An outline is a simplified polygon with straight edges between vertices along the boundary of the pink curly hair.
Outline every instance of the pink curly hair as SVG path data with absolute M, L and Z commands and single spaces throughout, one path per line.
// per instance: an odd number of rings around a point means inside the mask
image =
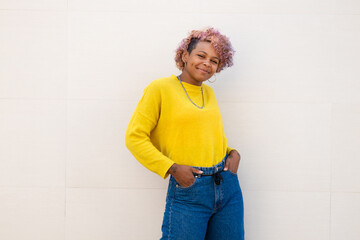
M 210 42 L 219 56 L 220 59 L 218 67 L 216 72 L 220 72 L 222 70 L 227 67 L 231 67 L 233 65 L 233 61 L 232 57 L 233 57 L 235 51 L 234 51 L 230 42 L 228 38 L 224 35 L 223 35 L 217 30 L 211 27 L 203 30 L 195 30 L 191 31 L 188 37 L 183 39 L 176 50 L 175 61 L 178 69 L 183 70 L 185 65 L 182 57 L 185 51 L 189 51 L 188 47 L 192 39 L 198 39 L 201 41 L 206 41 Z

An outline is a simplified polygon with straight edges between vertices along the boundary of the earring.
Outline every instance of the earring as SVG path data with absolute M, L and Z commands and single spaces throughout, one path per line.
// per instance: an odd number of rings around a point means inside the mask
M 208 79 L 209 82 L 212 83 L 216 82 L 217 79 L 216 78 L 216 74 L 212 75 L 215 77 L 215 80 L 213 81 L 211 81 Z

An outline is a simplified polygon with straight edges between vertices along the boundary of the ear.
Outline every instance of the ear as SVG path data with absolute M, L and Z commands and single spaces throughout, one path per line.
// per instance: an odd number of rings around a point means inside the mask
M 188 51 L 186 51 L 183 53 L 182 60 L 183 62 L 187 62 L 188 60 L 189 55 Z

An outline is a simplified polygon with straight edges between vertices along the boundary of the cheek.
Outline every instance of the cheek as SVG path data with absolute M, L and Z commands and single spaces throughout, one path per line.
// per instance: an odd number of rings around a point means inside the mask
M 213 67 L 212 65 L 212 71 L 215 73 L 218 67 L 218 65 L 214 65 Z

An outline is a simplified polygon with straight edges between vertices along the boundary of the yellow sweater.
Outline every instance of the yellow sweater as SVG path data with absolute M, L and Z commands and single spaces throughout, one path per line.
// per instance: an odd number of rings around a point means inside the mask
M 157 79 L 150 83 L 145 89 L 142 97 L 128 125 L 125 137 L 125 144 L 137 160 L 147 168 L 165 178 L 169 175 L 167 172 L 173 163 L 192 166 L 210 167 L 215 165 L 221 161 L 232 149 L 227 146 L 227 140 L 225 136 L 222 119 L 213 89 L 205 84 L 202 85 L 204 95 L 205 107 L 200 109 L 193 105 L 190 101 L 176 76 L 172 75 L 170 77 Z M 202 106 L 202 100 L 201 87 L 183 82 L 184 86 L 192 101 L 198 106 Z

